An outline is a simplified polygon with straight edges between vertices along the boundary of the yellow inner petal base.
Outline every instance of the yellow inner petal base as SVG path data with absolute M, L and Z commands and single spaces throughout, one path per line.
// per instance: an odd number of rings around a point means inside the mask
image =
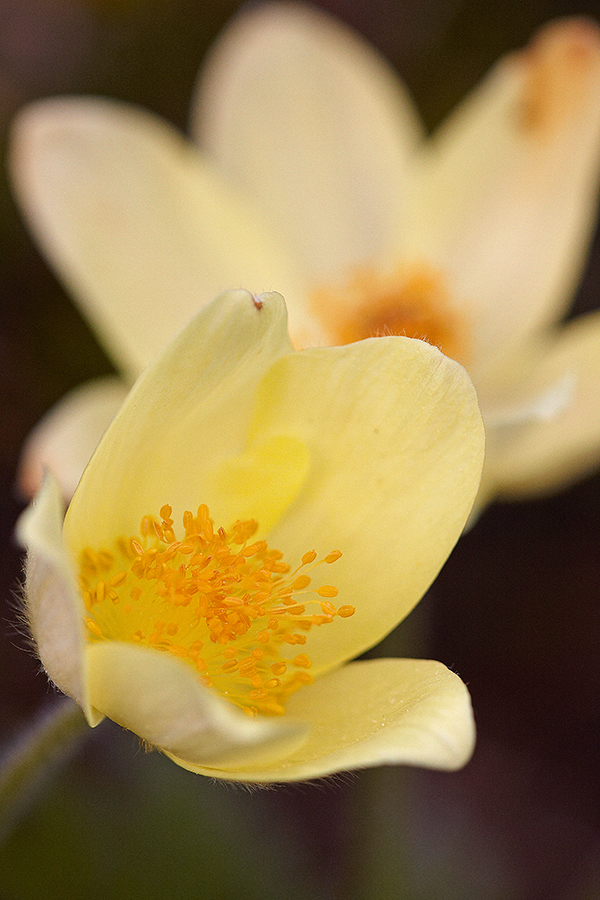
M 227 508 L 235 509 L 240 517 L 256 518 L 264 535 L 279 521 L 285 511 L 292 505 L 303 485 L 310 467 L 310 456 L 306 444 L 295 437 L 284 435 L 276 435 L 256 443 L 248 450 L 237 456 L 221 460 L 212 471 L 211 475 L 215 492 L 221 500 L 227 502 Z
M 388 275 L 382 275 L 365 268 L 356 271 L 345 286 L 321 288 L 313 293 L 313 308 L 329 330 L 336 336 L 336 343 L 346 344 L 370 337 L 397 335 L 424 340 L 442 350 L 446 355 L 463 362 L 467 352 L 467 331 L 465 323 L 453 308 L 441 274 L 423 264 L 409 268 L 401 267 Z
M 255 520 L 237 521 L 231 529 L 215 528 L 207 507 L 201 504 L 195 517 L 189 510 L 183 514 L 183 537 L 176 537 L 170 505 L 161 507 L 160 518 L 149 515 L 142 517 L 139 536 L 116 538 L 113 548 L 85 549 L 80 556 L 80 587 L 87 611 L 86 623 L 89 641 L 107 640 L 134 643 L 172 654 L 194 669 L 201 681 L 250 714 L 284 714 L 286 699 L 299 688 L 312 682 L 310 657 L 296 649 L 305 646 L 310 628 L 331 623 L 336 616 L 345 618 L 355 613 L 352 606 L 336 606 L 331 602 L 338 590 L 328 583 L 312 589 L 309 573 L 318 565 L 334 563 L 342 554 L 335 550 L 318 561 L 316 551 L 306 551 L 295 570 L 286 563 L 280 551 L 269 548 L 265 540 L 250 542 L 259 525 Z

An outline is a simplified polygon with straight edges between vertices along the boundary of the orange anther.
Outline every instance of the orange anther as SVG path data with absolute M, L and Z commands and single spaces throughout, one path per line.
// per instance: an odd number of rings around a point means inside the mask
M 248 693 L 248 697 L 252 700 L 260 700 L 264 699 L 267 695 L 267 691 L 261 688 L 252 690 Z
M 312 662 L 309 657 L 305 654 L 300 654 L 294 658 L 293 663 L 295 666 L 303 668 L 309 668 L 312 666 Z
M 297 591 L 302 590 L 310 585 L 312 579 L 306 575 L 301 575 L 293 582 L 292 587 L 292 591 Z
M 287 669 L 287 666 L 285 662 L 280 662 L 270 665 L 271 670 L 274 675 L 284 675 Z
M 342 555 L 341 551 L 336 550 L 329 553 L 324 559 L 325 562 L 329 564 L 337 561 Z
M 87 627 L 90 632 L 97 637 L 102 638 L 103 634 L 102 631 L 96 622 L 92 619 L 88 618 L 86 622 Z
M 338 608 L 338 616 L 345 618 L 354 615 L 355 611 L 355 607 L 349 605 L 345 605 Z
M 224 672 L 228 673 L 232 673 L 238 670 L 239 666 L 239 663 L 237 659 L 232 659 L 222 665 L 221 668 Z
M 113 587 L 117 587 L 123 584 L 127 577 L 127 573 L 124 571 L 120 571 L 109 580 L 109 584 Z

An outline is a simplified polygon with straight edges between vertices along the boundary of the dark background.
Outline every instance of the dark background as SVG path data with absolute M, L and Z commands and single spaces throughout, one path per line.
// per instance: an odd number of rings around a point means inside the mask
M 187 774 L 156 753 L 143 754 L 136 739 L 107 722 L 90 735 L 0 850 L 0 900 L 126 897 L 232 900 L 270 897 L 435 900 L 598 900 L 600 892 L 600 475 L 554 497 L 529 503 L 493 506 L 460 542 L 435 585 L 414 614 L 387 641 L 381 652 L 400 653 L 420 634 L 421 654 L 442 660 L 469 683 L 480 735 L 474 759 L 462 772 L 451 774 L 391 768 L 338 777 L 317 785 L 299 785 L 251 793 Z M 210 41 L 240 3 L 227 0 L 207 4 L 190 0 L 0 0 L 0 132 L 3 145 L 12 113 L 29 99 L 57 93 L 100 93 L 140 102 L 184 127 L 195 73 Z M 11 533 L 23 503 L 14 486 L 19 447 L 42 413 L 72 386 L 112 368 L 87 326 L 35 250 L 20 223 L 3 176 L 0 185 L 0 478 L 0 748 L 55 697 L 19 632 L 14 600 L 22 563 Z M 428 126 L 433 128 L 502 53 L 525 43 L 538 25 L 559 14 L 600 14 L 600 4 L 511 0 L 331 0 L 320 4 L 357 28 L 385 53 L 409 84 Z M 600 247 L 596 239 L 573 312 L 600 306 Z

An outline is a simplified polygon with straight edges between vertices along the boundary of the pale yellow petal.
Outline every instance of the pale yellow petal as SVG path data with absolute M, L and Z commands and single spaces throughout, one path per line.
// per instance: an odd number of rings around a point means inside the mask
M 203 160 L 196 148 L 165 122 L 137 107 L 102 99 L 61 98 L 42 102 L 25 109 L 15 121 L 10 158 L 16 196 L 35 236 L 121 368 L 134 377 L 186 321 L 224 289 L 243 287 L 259 293 L 277 288 L 291 295 L 301 292 L 290 261 L 257 212 L 241 201 Z
M 474 390 L 465 370 L 425 342 L 399 337 L 381 337 L 342 347 L 301 351 L 275 363 L 261 385 L 250 437 L 282 434 L 299 438 L 308 448 L 312 464 L 305 485 L 294 504 L 269 535 L 269 544 L 283 551 L 287 562 L 296 565 L 305 551 L 315 549 L 320 557 L 335 549 L 343 552 L 340 561 L 315 571 L 312 585 L 332 584 L 340 590 L 335 604 L 355 606 L 356 614 L 310 631 L 306 652 L 313 661 L 313 673 L 333 667 L 379 641 L 413 608 L 435 577 L 463 529 L 479 484 L 483 453 L 483 430 Z
M 410 258 L 423 258 L 447 274 L 454 301 L 468 311 L 472 329 L 470 370 L 475 378 L 505 346 L 517 345 L 528 333 L 559 315 L 572 296 L 586 255 L 597 212 L 597 196 L 600 171 L 600 33 L 597 24 L 582 18 L 555 21 L 542 30 L 527 48 L 502 60 L 441 128 L 422 158 L 423 174 L 413 203 L 406 252 Z
M 323 12 L 299 3 L 273 3 L 247 9 L 225 29 L 201 73 L 193 108 L 193 125 L 199 142 L 234 183 L 248 190 L 267 212 L 298 253 L 305 270 L 314 277 L 336 277 L 348 267 L 380 257 L 399 221 L 408 160 L 421 136 L 420 122 L 404 87 L 387 63 L 361 38 Z M 300 301 L 280 287 L 290 306 Z
M 211 766 L 264 765 L 283 758 L 303 743 L 307 729 L 303 723 L 267 717 L 249 718 L 202 685 L 192 670 L 168 654 L 130 644 L 106 641 L 90 644 L 86 650 L 89 692 L 92 704 L 99 711 L 165 752 L 187 767 Z
M 25 607 L 29 629 L 36 646 L 39 657 L 49 677 L 59 688 L 77 701 L 83 708 L 94 725 L 98 720 L 90 715 L 85 684 L 83 649 L 85 644 L 84 629 L 84 607 L 72 574 L 69 559 L 63 547 L 62 532 L 64 505 L 58 483 L 49 474 L 39 495 L 21 517 L 17 527 L 17 537 L 28 552 L 26 564 Z
M 269 766 L 244 765 L 234 769 L 197 767 L 202 774 L 253 782 L 284 782 L 317 778 L 337 772 L 385 764 L 405 764 L 452 770 L 464 765 L 472 753 L 475 735 L 469 694 L 461 680 L 440 663 L 427 660 L 382 659 L 349 664 L 297 692 L 288 702 L 288 715 L 309 728 L 308 738 L 298 749 L 277 763 Z
M 75 555 L 85 546 L 98 547 L 112 542 L 120 535 L 136 535 L 142 515 L 155 514 L 168 502 L 178 523 L 185 509 L 195 511 L 200 503 L 207 503 L 218 526 L 236 517 L 231 497 L 222 494 L 212 472 L 225 459 L 247 451 L 246 441 L 257 385 L 274 360 L 291 349 L 286 324 L 285 306 L 280 295 L 264 295 L 259 302 L 244 290 L 225 293 L 199 313 L 155 361 L 135 385 L 83 475 L 68 512 L 65 526 L 68 542 Z M 305 466 L 304 458 L 298 457 L 297 465 Z M 275 479 L 272 490 L 282 489 Z
M 303 441 L 282 434 L 265 440 L 259 440 L 248 450 L 234 457 L 227 457 L 216 465 L 210 477 L 212 492 L 228 500 L 237 518 L 244 520 L 254 519 L 258 521 L 262 532 L 266 533 L 276 524 L 298 494 L 306 479 L 311 461 L 307 446 Z
M 536 345 L 530 345 L 523 352 L 522 365 L 514 367 L 512 380 L 517 385 L 512 401 L 517 404 L 526 391 L 534 413 L 528 417 L 517 417 L 512 423 L 508 420 L 488 429 L 488 451 L 481 490 L 509 497 L 517 497 L 554 491 L 588 474 L 600 464 L 600 312 L 578 318 Z M 507 395 L 510 382 L 504 388 Z
M 83 471 L 103 434 L 123 403 L 128 391 L 126 384 L 119 378 L 107 377 L 87 383 L 74 389 L 58 402 L 42 419 L 28 437 L 21 455 L 18 478 L 19 486 L 26 496 L 31 497 L 40 489 L 46 469 L 51 471 L 61 486 L 63 497 L 68 500 L 73 494 Z

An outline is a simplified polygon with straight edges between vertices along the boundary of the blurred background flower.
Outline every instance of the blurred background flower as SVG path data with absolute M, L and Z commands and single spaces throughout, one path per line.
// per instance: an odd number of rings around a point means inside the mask
M 462 773 L 450 774 L 384 768 L 318 787 L 302 786 L 255 794 L 228 791 L 178 770 L 157 754 L 139 754 L 137 741 L 106 722 L 53 782 L 44 801 L 24 819 L 0 854 L 3 894 L 15 898 L 81 896 L 249 898 L 268 895 L 276 885 L 299 898 L 409 898 L 413 900 L 589 900 L 600 895 L 600 776 L 596 750 L 600 737 L 600 602 L 600 476 L 596 476 L 550 500 L 492 508 L 460 543 L 428 597 L 391 638 L 391 653 L 408 652 L 412 634 L 424 631 L 429 656 L 447 661 L 470 686 L 480 737 L 474 759 Z M 11 114 L 26 101 L 56 93 L 98 93 L 138 102 L 185 128 L 197 68 L 212 39 L 240 4 L 233 1 L 203 5 L 191 0 L 150 0 L 125 3 L 2 0 L 0 7 L 0 118 L 4 137 Z M 89 330 L 28 240 L 3 180 L 0 200 L 3 318 L 1 334 L 2 602 L 0 718 L 4 743 L 38 710 L 55 701 L 15 626 L 12 596 L 22 569 L 11 531 L 24 502 L 13 490 L 19 447 L 39 417 L 73 385 L 113 370 Z M 390 59 L 407 81 L 429 128 L 435 127 L 503 52 L 526 43 L 535 28 L 555 15 L 597 12 L 597 1 L 507 0 L 502 6 L 487 0 L 322 1 L 321 5 L 358 29 Z M 573 312 L 582 313 L 600 306 L 600 248 L 596 239 Z

